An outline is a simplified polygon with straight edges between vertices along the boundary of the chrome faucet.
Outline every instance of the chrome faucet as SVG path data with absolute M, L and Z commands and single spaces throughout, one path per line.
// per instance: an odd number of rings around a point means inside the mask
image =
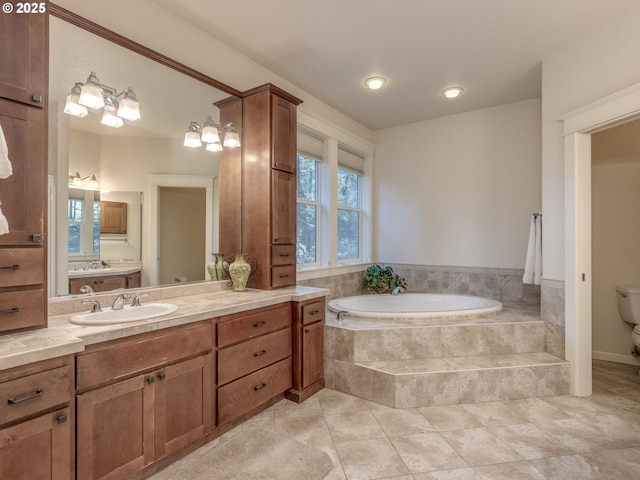
M 393 295 L 398 295 L 398 294 L 406 291 L 403 287 L 399 286 L 395 288 L 394 288 L 391 293 Z
M 84 304 L 88 304 L 92 305 L 92 308 L 91 313 L 95 313 L 100 312 L 102 311 L 101 306 L 99 301 L 95 300 L 82 300 L 81 303 Z
M 134 296 L 131 305 L 132 307 L 136 307 L 141 306 L 140 302 L 140 298 L 148 297 L 149 295 L 149 293 L 142 293 Z
M 130 294 L 124 293 L 118 295 L 117 296 L 114 300 L 112 306 L 112 310 L 120 310 L 124 308 L 124 302 L 125 300 L 131 298 Z
M 92 287 L 88 285 L 84 285 L 79 288 L 80 292 L 89 294 L 90 295 L 94 295 L 95 292 L 94 291 Z

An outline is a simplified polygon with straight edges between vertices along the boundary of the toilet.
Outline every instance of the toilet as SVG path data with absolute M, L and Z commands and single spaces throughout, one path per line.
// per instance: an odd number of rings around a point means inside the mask
M 624 321 L 635 326 L 631 335 L 632 342 L 635 346 L 633 351 L 634 355 L 640 355 L 640 286 L 616 286 L 618 308 L 621 316 Z

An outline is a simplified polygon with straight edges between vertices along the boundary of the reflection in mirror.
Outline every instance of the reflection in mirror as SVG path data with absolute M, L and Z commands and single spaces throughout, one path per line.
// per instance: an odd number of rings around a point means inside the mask
M 70 262 L 100 260 L 100 192 L 92 190 L 88 190 L 75 188 L 69 188 L 68 193 L 68 253 Z
M 138 261 L 142 286 L 160 285 L 159 265 L 175 265 L 171 271 L 162 273 L 162 281 L 172 283 L 179 279 L 200 279 L 205 277 L 207 259 L 218 250 L 217 199 L 217 180 L 221 153 L 184 146 L 185 133 L 190 123 L 211 116 L 216 123 L 220 123 L 219 111 L 213 104 L 230 97 L 228 93 L 167 67 L 56 17 L 50 16 L 49 145 L 49 174 L 55 177 L 56 193 L 56 218 L 63 219 L 71 214 L 68 191 L 68 177 L 77 171 L 84 175 L 96 175 L 103 200 L 127 202 L 127 223 L 137 222 L 137 226 L 127 225 L 127 234 L 102 234 L 93 248 L 101 261 L 114 266 Z M 207 214 L 205 238 L 196 244 L 202 258 L 201 273 L 189 275 L 182 270 L 179 262 L 163 261 L 156 226 L 160 224 L 157 185 L 150 180 L 152 176 L 167 178 L 162 187 L 185 187 L 181 178 L 197 178 L 206 184 L 207 192 L 203 207 Z M 91 72 L 96 72 L 101 82 L 120 91 L 132 87 L 139 101 L 141 118 L 133 122 L 125 119 L 122 127 L 114 128 L 101 123 L 103 111 L 88 108 L 88 114 L 81 118 L 62 113 L 68 96 L 76 82 L 85 82 Z M 70 219 L 50 227 L 51 236 L 55 235 L 55 250 L 50 251 L 53 260 L 50 296 L 69 294 L 70 262 L 74 260 L 80 239 L 76 239 L 78 226 L 72 232 Z M 181 237 L 185 243 L 176 243 L 169 254 L 176 256 L 180 251 L 194 248 L 193 237 L 203 235 L 201 231 L 183 231 Z M 137 192 L 132 197 L 125 197 L 124 192 Z

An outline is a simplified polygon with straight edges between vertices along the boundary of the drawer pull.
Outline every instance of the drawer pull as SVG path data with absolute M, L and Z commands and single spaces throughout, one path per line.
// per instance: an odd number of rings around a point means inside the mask
M 266 387 L 268 385 L 265 383 L 263 383 L 259 385 L 254 387 L 254 391 L 258 391 Z
M 57 420 L 59 424 L 62 424 L 67 422 L 68 421 L 68 417 L 65 413 L 64 415 L 59 416 Z
M 166 378 L 166 373 L 163 373 L 159 374 L 158 378 L 160 379 L 158 380 L 165 380 Z
M 147 380 L 148 384 L 151 384 L 155 383 L 155 377 L 149 377 Z
M 0 311 L 0 315 L 17 313 L 19 312 L 19 308 L 18 307 L 14 307 L 8 310 Z
M 280 257 L 289 257 L 289 254 L 287 253 L 282 253 L 281 252 Z
M 265 321 L 261 321 L 256 323 L 255 323 L 252 325 L 256 328 L 266 325 L 267 322 Z
M 284 274 L 280 275 L 280 278 L 285 278 L 289 277 L 289 274 Z
M 256 352 L 252 355 L 255 357 L 258 357 L 263 355 L 267 353 L 267 351 L 266 350 L 262 350 L 258 352 Z
M 311 332 L 311 330 L 309 328 L 305 328 L 304 330 L 305 334 L 307 334 Z
M 20 265 L 19 264 L 15 264 L 13 265 L 0 267 L 0 270 L 18 270 L 20 269 Z
M 315 310 L 308 313 L 310 314 L 308 315 L 313 316 L 319 314 L 320 312 L 319 310 Z
M 8 400 L 8 404 L 16 404 L 33 399 L 37 398 L 42 396 L 44 392 L 43 389 L 37 389 L 35 393 L 31 395 L 25 397 L 19 398 L 9 398 Z

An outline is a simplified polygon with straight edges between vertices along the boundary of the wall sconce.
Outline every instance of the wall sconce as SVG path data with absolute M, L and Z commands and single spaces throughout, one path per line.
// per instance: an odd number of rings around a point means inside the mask
M 130 87 L 118 93 L 116 89 L 100 83 L 95 72 L 91 72 L 85 84 L 76 82 L 66 100 L 64 113 L 79 117 L 87 116 L 88 108 L 96 110 L 103 109 L 103 116 L 101 123 L 105 125 L 117 128 L 123 125 L 123 119 L 134 121 L 140 119 L 140 111 L 135 92 Z
M 205 143 L 207 151 L 221 151 L 223 147 L 230 148 L 236 148 L 240 146 L 240 140 L 239 135 L 230 121 L 223 127 L 215 123 L 211 116 L 207 116 L 202 126 L 196 122 L 191 122 L 188 127 L 186 134 L 185 132 L 184 146 L 193 148 L 200 147 Z
M 92 176 L 81 177 L 78 171 L 76 174 L 69 176 L 69 186 L 78 187 L 83 186 L 83 181 L 90 178 L 89 182 L 88 187 L 92 189 L 99 189 L 99 184 L 94 173 Z

